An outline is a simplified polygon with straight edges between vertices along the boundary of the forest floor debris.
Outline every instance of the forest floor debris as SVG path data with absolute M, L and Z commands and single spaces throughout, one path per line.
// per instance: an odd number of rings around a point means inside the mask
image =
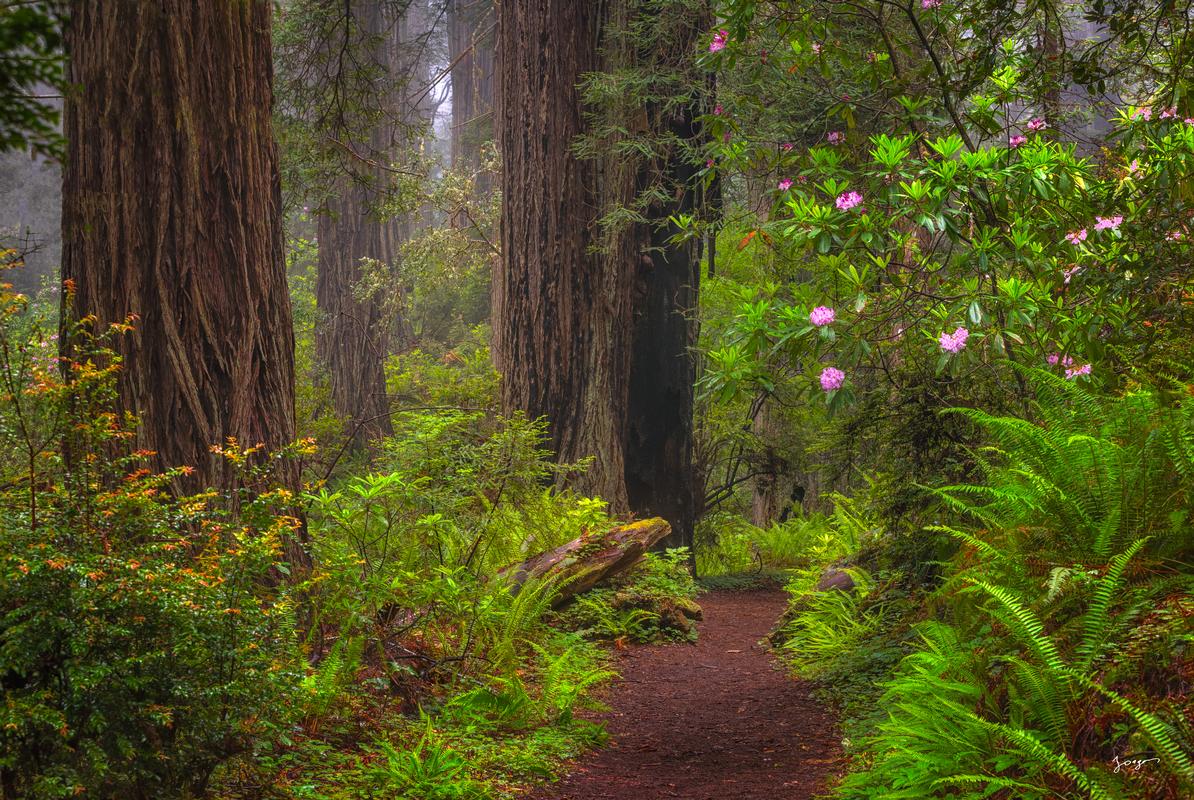
M 831 713 L 812 697 L 808 685 L 790 679 L 779 668 L 763 640 L 785 608 L 787 596 L 778 590 L 744 592 L 713 591 L 699 598 L 704 612 L 698 643 L 627 648 L 617 664 L 622 676 L 610 692 L 611 711 L 601 715 L 611 734 L 610 746 L 582 760 L 570 776 L 531 795 L 534 800 L 754 800 L 805 800 L 826 791 L 843 765 L 837 725 Z

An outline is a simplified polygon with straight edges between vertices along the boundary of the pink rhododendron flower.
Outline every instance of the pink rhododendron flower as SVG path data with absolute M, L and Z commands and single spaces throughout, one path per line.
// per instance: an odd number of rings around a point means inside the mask
M 1128 166 L 1128 170 L 1130 174 L 1135 175 L 1140 172 L 1140 167 L 1138 159 L 1134 159 Z
M 1071 380 L 1077 377 L 1091 374 L 1092 368 L 1090 364 L 1085 364 L 1078 367 L 1067 368 L 1065 371 L 1065 377 Z
M 1182 239 L 1184 235 L 1182 231 L 1175 230 L 1166 235 L 1166 239 L 1170 241 L 1178 241 Z
M 714 108 L 713 113 L 716 115 L 721 115 L 724 110 L 722 104 L 717 104 Z
M 1095 230 L 1118 230 L 1124 217 L 1118 215 L 1113 217 L 1102 217 L 1096 216 L 1096 221 Z
M 1074 232 L 1067 233 L 1064 238 L 1072 244 L 1076 246 L 1087 239 L 1087 229 L 1084 228 Z
M 845 134 L 840 131 L 832 131 L 827 134 L 827 141 L 832 145 L 837 145 L 842 144 L 845 140 Z
M 1070 282 L 1072 277 L 1081 271 L 1082 267 L 1075 265 L 1063 272 L 1064 280 L 1064 284 L 1068 285 Z
M 820 383 L 823 390 L 827 392 L 834 391 L 841 388 L 844 383 L 845 377 L 844 372 L 834 367 L 826 367 L 822 372 L 820 376 Z
M 782 191 L 787 191 L 792 185 L 792 180 L 786 178 L 779 181 L 778 188 Z
M 1163 110 L 1160 115 L 1162 119 L 1167 119 L 1176 117 L 1177 111 L 1176 107 L 1171 106 Z
M 1194 125 L 1194 117 L 1190 118 L 1186 118 L 1184 119 L 1184 123 L 1190 125 Z
M 781 149 L 785 152 L 790 152 L 793 148 L 793 143 L 785 142 L 780 145 Z
M 938 8 L 941 4 L 941 0 L 921 0 L 922 9 L 927 10 Z
M 1009 147 L 1014 149 L 1019 147 L 1027 142 L 1027 137 L 1023 135 L 1014 135 L 1009 140 Z
M 1054 366 L 1058 364 L 1060 357 L 1058 353 L 1054 352 L 1049 354 L 1046 358 L 1046 362 L 1051 366 Z
M 1139 107 L 1132 113 L 1131 118 L 1134 119 L 1138 119 L 1151 120 L 1152 110 L 1150 107 Z
M 1033 117 L 1027 124 L 1028 131 L 1037 132 L 1042 131 L 1048 127 L 1047 122 L 1043 119 Z
M 709 47 L 709 52 L 718 52 L 725 48 L 728 42 L 729 32 L 723 29 L 718 31 L 713 37 Z
M 957 354 L 964 348 L 970 332 L 964 327 L 958 327 L 952 334 L 943 332 L 939 338 L 939 343 L 942 349 L 948 352 Z
M 811 311 L 809 319 L 812 324 L 818 327 L 822 327 L 830 324 L 835 321 L 835 309 L 824 306 L 818 306 Z
M 811 43 L 811 49 L 814 54 L 820 54 L 823 48 L 822 44 L 818 42 Z
M 711 169 L 714 165 L 714 163 L 713 159 L 707 159 L 706 163 L 706 167 Z
M 847 211 L 861 204 L 863 197 L 858 191 L 849 191 L 841 194 L 836 200 L 836 207 L 842 211 Z

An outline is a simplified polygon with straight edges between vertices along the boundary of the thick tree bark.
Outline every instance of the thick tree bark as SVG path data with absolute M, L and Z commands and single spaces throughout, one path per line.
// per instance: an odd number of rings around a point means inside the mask
M 638 50 L 640 44 L 613 37 L 602 47 L 603 25 L 628 30 L 627 22 L 642 11 L 634 0 L 605 4 L 577 4 L 554 0 L 511 0 L 502 5 L 498 28 L 501 100 L 497 125 L 503 160 L 502 260 L 494 279 L 494 353 L 502 375 L 503 407 L 548 418 L 550 442 L 562 462 L 592 458 L 592 466 L 571 485 L 609 500 L 614 511 L 663 515 L 673 524 L 668 546 L 691 544 L 695 509 L 692 443 L 694 321 L 700 266 L 693 246 L 671 244 L 668 216 L 695 209 L 690 158 L 677 143 L 696 139 L 695 109 L 666 110 L 663 103 L 613 110 L 630 134 L 669 140 L 669 154 L 647 163 L 611 154 L 599 159 L 577 160 L 573 141 L 585 130 L 577 87 L 584 73 L 606 68 L 653 67 L 662 55 Z M 645 185 L 661 179 L 674 197 L 647 210 L 648 223 L 627 225 L 603 238 L 595 253 L 597 218 L 612 208 L 632 206 Z M 696 27 L 686 20 L 675 35 L 695 37 Z M 690 48 L 670 40 L 666 45 L 687 59 Z
M 398 246 L 404 237 L 400 221 L 382 216 L 378 204 L 390 179 L 386 168 L 397 139 L 395 98 L 383 99 L 379 121 L 366 142 L 352 144 L 371 164 L 352 163 L 352 172 L 336 179 L 335 194 L 324 203 L 318 222 L 319 255 L 316 300 L 322 316 L 316 336 L 317 355 L 328 372 L 334 410 L 345 420 L 356 449 L 393 432 L 387 399 L 384 366 L 396 320 L 389 318 L 377 294 L 362 295 L 358 288 L 368 260 L 391 268 L 398 256 Z M 385 83 L 396 83 L 399 72 L 394 53 L 392 24 L 387 23 L 379 0 L 358 0 L 350 6 L 353 19 L 345 22 L 346 45 L 363 51 L 360 57 L 387 76 Z
M 558 0 L 512 0 L 501 5 L 498 38 L 501 95 L 497 131 L 502 153 L 502 262 L 496 267 L 493 285 L 494 355 L 500 371 L 503 409 L 549 419 L 549 445 L 564 463 L 592 457 L 592 465 L 574 484 L 581 492 L 600 494 L 619 513 L 628 510 L 624 477 L 623 449 L 629 364 L 631 271 L 623 264 L 612 264 L 593 251 L 595 218 L 599 204 L 597 163 L 576 159 L 571 147 L 583 128 L 578 82 L 598 66 L 599 5 Z
M 70 82 L 79 88 L 67 98 L 64 129 L 69 142 L 63 197 L 63 276 L 76 287 L 74 315 L 94 315 L 99 328 L 137 314 L 136 330 L 115 343 L 125 362 L 119 378 L 119 406 L 138 415 L 137 446 L 156 451 L 158 467 L 191 466 L 195 473 L 180 481 L 180 490 L 235 486 L 236 478 L 210 447 L 233 437 L 243 446 L 281 447 L 294 439 L 294 340 L 283 258 L 277 154 L 271 133 L 272 76 L 269 2 L 228 0 L 207 2 L 114 0 L 102 3 L 73 1 L 67 33 Z M 282 481 L 297 489 L 297 468 L 286 462 Z
M 672 147 L 660 164 L 649 165 L 647 169 L 660 169 L 674 194 L 670 202 L 653 206 L 648 213 L 649 250 L 641 260 L 636 295 L 632 365 L 627 412 L 626 483 L 630 507 L 638 513 L 661 516 L 671 521 L 672 533 L 662 544 L 666 547 L 692 546 L 699 486 L 693 464 L 695 363 L 693 353 L 697 338 L 697 313 L 700 264 L 696 241 L 673 243 L 676 228 L 666 221 L 673 215 L 694 213 L 697 208 L 695 169 L 679 148 Z M 699 137 L 695 109 L 690 104 L 668 112 L 658 105 L 648 105 L 649 129 L 654 134 L 669 134 L 678 142 L 693 142 Z M 695 40 L 694 29 L 681 39 Z
M 493 113 L 496 73 L 495 55 L 496 29 L 494 0 L 448 0 L 448 53 L 451 66 L 452 108 L 451 159 L 454 168 L 476 172 L 475 190 L 480 197 L 491 190 L 492 176 L 480 170 L 483 144 L 493 139 Z

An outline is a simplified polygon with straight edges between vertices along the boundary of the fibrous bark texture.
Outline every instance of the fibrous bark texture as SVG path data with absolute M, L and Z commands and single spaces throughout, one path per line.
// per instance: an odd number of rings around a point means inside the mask
M 549 420 L 549 445 L 564 463 L 592 457 L 592 465 L 574 484 L 579 491 L 602 495 L 616 511 L 627 511 L 623 451 L 629 363 L 632 265 L 612 264 L 593 251 L 595 219 L 599 205 L 597 163 L 576 159 L 571 147 L 583 128 L 578 82 L 598 66 L 597 41 L 601 23 L 600 5 L 562 0 L 515 0 L 502 4 L 498 30 L 499 67 L 501 92 L 497 131 L 502 153 L 502 261 L 495 271 L 493 289 L 495 359 L 502 374 L 502 408 Z
M 70 82 L 79 88 L 67 98 L 64 129 L 70 146 L 63 179 L 63 276 L 76 286 L 75 315 L 95 315 L 99 327 L 137 314 L 136 330 L 115 343 L 125 363 L 119 378 L 119 406 L 138 415 L 137 446 L 156 451 L 159 467 L 189 465 L 196 471 L 179 488 L 230 487 L 236 479 L 209 447 L 235 437 L 242 445 L 278 448 L 294 439 L 294 340 L 283 258 L 277 154 L 271 132 L 271 85 L 270 3 L 263 0 L 212 0 L 208 2 L 113 0 L 103 3 L 72 1 L 67 36 Z M 286 483 L 297 485 L 297 470 L 284 464 Z
M 370 263 L 389 270 L 397 259 L 400 242 L 404 239 L 401 221 L 383 216 L 378 204 L 390 180 L 386 167 L 395 148 L 397 100 L 393 95 L 381 99 L 376 126 L 369 132 L 368 141 L 351 143 L 364 161 L 352 163 L 352 172 L 336 178 L 333 195 L 325 202 L 318 220 L 319 257 L 316 297 L 321 316 L 316 339 L 317 353 L 329 376 L 333 408 L 347 422 L 347 432 L 356 448 L 393 432 L 387 399 L 384 367 L 392 332 L 400 323 L 389 315 L 375 292 L 361 292 L 361 282 Z M 399 76 L 394 33 L 396 22 L 387 20 L 379 0 L 358 0 L 350 6 L 351 18 L 345 21 L 346 46 L 362 50 L 361 59 L 384 76 L 384 82 L 395 83 Z
M 501 5 L 498 29 L 500 92 L 498 138 L 502 156 L 502 260 L 494 279 L 494 354 L 502 376 L 503 408 L 549 419 L 550 444 L 564 463 L 591 457 L 593 465 L 571 485 L 609 500 L 613 510 L 664 516 L 673 524 L 668 546 L 690 545 L 695 508 L 692 460 L 693 362 L 690 348 L 694 342 L 699 263 L 693 246 L 672 244 L 668 217 L 694 209 L 692 156 L 683 150 L 698 135 L 695 107 L 653 101 L 597 111 L 618 117 L 600 136 L 605 155 L 580 161 L 573 151 L 578 136 L 588 132 L 577 87 L 585 74 L 599 70 L 676 68 L 674 55 L 688 59 L 697 27 L 686 17 L 664 42 L 643 43 L 609 31 L 626 31 L 646 13 L 635 0 L 596 4 L 543 0 L 510 0 Z M 664 156 L 638 159 L 618 154 L 617 139 L 637 135 L 663 145 Z M 598 232 L 599 219 L 613 210 L 638 207 L 646 219 Z M 663 185 L 670 197 L 643 210 L 638 201 L 645 187 Z
M 476 172 L 475 190 L 480 197 L 491 189 L 492 178 L 488 173 L 480 172 L 482 146 L 493 138 L 493 112 L 496 65 L 495 59 L 496 23 L 493 0 L 449 0 L 447 9 L 449 58 L 451 66 L 452 108 L 451 159 L 454 168 L 464 168 Z

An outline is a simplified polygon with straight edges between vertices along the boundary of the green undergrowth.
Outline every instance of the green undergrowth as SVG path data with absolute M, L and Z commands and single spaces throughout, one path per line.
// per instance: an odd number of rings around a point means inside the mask
M 975 452 L 982 480 L 934 489 L 941 521 L 922 534 L 954 542 L 953 554 L 939 564 L 936 584 L 908 580 L 895 538 L 873 528 L 850 544 L 847 559 L 824 559 L 792 574 L 790 610 L 772 639 L 795 675 L 814 681 L 841 711 L 852 769 L 836 793 L 842 798 L 1179 798 L 1194 790 L 1194 729 L 1188 716 L 1194 644 L 1188 620 L 1194 610 L 1189 506 L 1194 485 L 1194 412 L 1154 390 L 1103 399 L 1057 377 L 1034 372 L 1036 403 L 1032 421 L 958 409 L 987 431 L 990 445 Z M 817 590 L 827 567 L 849 576 L 852 589 Z
M 688 568 L 688 552 L 686 548 L 677 548 L 661 553 L 647 553 L 638 565 L 612 579 L 606 584 L 579 596 L 556 616 L 555 620 L 561 627 L 576 631 L 587 638 L 612 641 L 621 645 L 628 641 L 642 643 L 662 640 L 695 641 L 697 636 L 695 621 L 700 617 L 700 608 L 696 601 L 697 587 Z

